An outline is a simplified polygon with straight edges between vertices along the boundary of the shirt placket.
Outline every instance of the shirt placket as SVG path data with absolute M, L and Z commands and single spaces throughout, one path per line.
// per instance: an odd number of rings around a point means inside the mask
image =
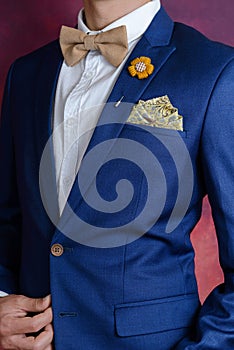
M 71 92 L 68 97 L 65 104 L 64 113 L 63 133 L 64 137 L 63 148 L 63 160 L 62 162 L 59 180 L 59 202 L 60 211 L 61 213 L 66 202 L 75 179 L 78 170 L 77 166 L 80 162 L 80 147 L 82 150 L 82 138 L 80 132 L 82 120 L 85 116 L 82 112 L 82 103 L 83 99 L 87 99 L 87 94 L 90 94 L 90 87 L 94 81 L 97 70 L 97 60 L 94 59 L 94 53 L 90 51 L 85 60 L 84 70 L 79 82 Z

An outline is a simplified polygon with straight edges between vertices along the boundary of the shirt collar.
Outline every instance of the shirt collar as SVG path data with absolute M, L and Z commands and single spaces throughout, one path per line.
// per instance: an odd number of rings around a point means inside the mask
M 82 30 L 83 32 L 91 34 L 95 34 L 109 30 L 115 28 L 119 26 L 125 25 L 127 29 L 128 43 L 130 43 L 135 40 L 141 37 L 146 30 L 150 24 L 154 17 L 160 9 L 161 5 L 159 0 L 153 0 L 138 8 L 132 12 L 117 20 L 106 27 L 100 31 L 91 31 L 86 25 L 83 20 L 84 16 L 84 8 L 79 12 L 78 19 L 78 29 Z M 140 26 L 138 25 L 140 22 Z

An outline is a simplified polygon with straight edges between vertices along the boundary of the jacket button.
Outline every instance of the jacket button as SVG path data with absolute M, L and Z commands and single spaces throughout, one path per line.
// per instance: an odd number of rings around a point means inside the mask
M 64 249 L 62 245 L 60 244 L 53 244 L 51 248 L 51 251 L 52 255 L 56 257 L 61 257 L 59 256 L 63 255 L 64 251 Z

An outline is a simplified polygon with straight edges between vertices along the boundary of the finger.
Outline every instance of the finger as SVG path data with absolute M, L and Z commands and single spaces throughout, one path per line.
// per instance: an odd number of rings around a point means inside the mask
M 17 300 L 17 304 L 20 309 L 22 309 L 27 312 L 42 312 L 49 308 L 51 304 L 51 297 L 49 294 L 47 297 L 43 298 L 28 298 L 24 296 L 17 296 L 19 297 Z
M 35 333 L 39 331 L 45 327 L 52 322 L 52 309 L 50 308 L 45 311 L 44 312 L 39 314 L 32 317 L 27 317 L 21 318 L 17 317 L 11 318 L 13 317 L 8 317 L 2 320 L 2 326 L 4 330 L 4 335 L 7 336 L 21 334 Z
M 11 341 L 12 347 L 8 349 L 28 350 L 32 350 L 34 348 L 35 338 L 32 336 L 28 337 L 21 335 L 23 336 L 16 335 L 18 336 L 13 336 L 11 337 Z
M 44 349 L 45 350 L 54 350 L 53 346 L 52 345 L 51 343 L 49 346 Z M 0 350 L 1 350 L 1 349 L 0 348 Z
M 21 334 L 23 335 L 15 335 L 7 337 L 5 337 L 1 339 L 1 343 L 0 350 L 18 350 L 22 350 L 25 349 L 20 346 L 21 343 L 22 345 L 22 340 L 27 339 L 25 335 Z
M 47 347 L 52 344 L 53 338 L 53 329 L 51 324 L 46 326 L 44 331 L 39 334 L 35 339 L 35 341 L 34 345 L 36 349 L 43 349 Z
M 53 338 L 53 332 L 52 327 L 47 328 L 37 337 L 36 338 L 32 336 L 28 337 L 21 335 L 16 335 L 11 337 L 10 336 L 8 341 L 9 347 L 6 347 L 7 350 L 10 349 L 30 350 L 35 349 L 40 350 L 44 350 L 50 346 L 52 342 Z
M 44 349 L 46 350 L 53 350 L 54 349 L 52 345 L 49 345 L 49 346 Z M 0 350 L 1 350 L 1 349 L 0 348 Z

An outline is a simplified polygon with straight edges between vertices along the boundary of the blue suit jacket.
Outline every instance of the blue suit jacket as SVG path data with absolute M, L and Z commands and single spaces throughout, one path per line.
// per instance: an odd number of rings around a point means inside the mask
M 180 136 L 189 152 L 193 171 L 193 194 L 186 214 L 170 234 L 166 233 L 167 224 L 177 200 L 179 183 L 182 189 L 176 166 L 165 144 L 176 145 L 173 131 L 145 130 L 121 122 L 96 128 L 89 147 L 89 151 L 105 140 L 121 138 L 135 141 L 145 146 L 158 160 L 163 170 L 167 187 L 167 196 L 160 216 L 144 236 L 129 244 L 109 249 L 101 249 L 80 244 L 68 238 L 51 222 L 43 205 L 39 187 L 39 167 L 44 147 L 51 134 L 51 118 L 56 84 L 63 59 L 57 41 L 50 44 L 16 61 L 10 69 L 5 92 L 2 115 L 0 146 L 0 289 L 10 293 L 20 293 L 32 297 L 42 297 L 51 292 L 54 314 L 55 350 L 69 349 L 112 350 L 226 349 L 234 349 L 234 207 L 233 203 L 234 193 L 233 179 L 234 169 L 234 124 L 233 120 L 234 102 L 234 49 L 211 42 L 195 30 L 178 23 L 174 24 L 162 8 L 132 53 L 110 95 L 108 113 L 103 112 L 100 122 L 109 116 L 118 118 L 121 109 L 113 107 L 121 96 L 125 96 L 125 102 L 137 103 L 139 99 L 146 100 L 167 94 L 184 118 L 184 129 Z M 103 166 L 96 178 L 100 196 L 110 202 L 116 198 L 115 185 L 120 179 L 127 178 L 135 188 L 132 202 L 120 213 L 105 215 L 89 207 L 82 197 L 77 186 L 73 187 L 69 200 L 72 208 L 82 220 L 90 222 L 97 227 L 113 227 L 116 221 L 123 225 L 141 212 L 147 199 L 147 182 L 140 168 L 122 159 L 116 159 Z M 200 218 L 202 199 L 208 192 L 219 241 L 220 260 L 225 276 L 225 283 L 214 290 L 200 309 L 194 269 L 194 253 L 190 240 L 190 233 Z M 127 70 L 130 60 L 140 56 L 150 56 L 155 67 L 153 74 L 147 79 L 139 80 L 130 76 Z M 49 250 L 54 242 L 64 246 L 64 254 L 58 258 L 52 255 Z M 150 214 L 153 223 L 157 200 Z M 150 169 L 152 163 L 145 157 L 145 167 Z M 46 180 L 53 186 L 52 176 Z M 161 143 L 159 135 L 163 135 L 165 142 Z M 153 180 L 157 187 L 157 175 Z M 76 226 L 77 232 L 83 228 Z

